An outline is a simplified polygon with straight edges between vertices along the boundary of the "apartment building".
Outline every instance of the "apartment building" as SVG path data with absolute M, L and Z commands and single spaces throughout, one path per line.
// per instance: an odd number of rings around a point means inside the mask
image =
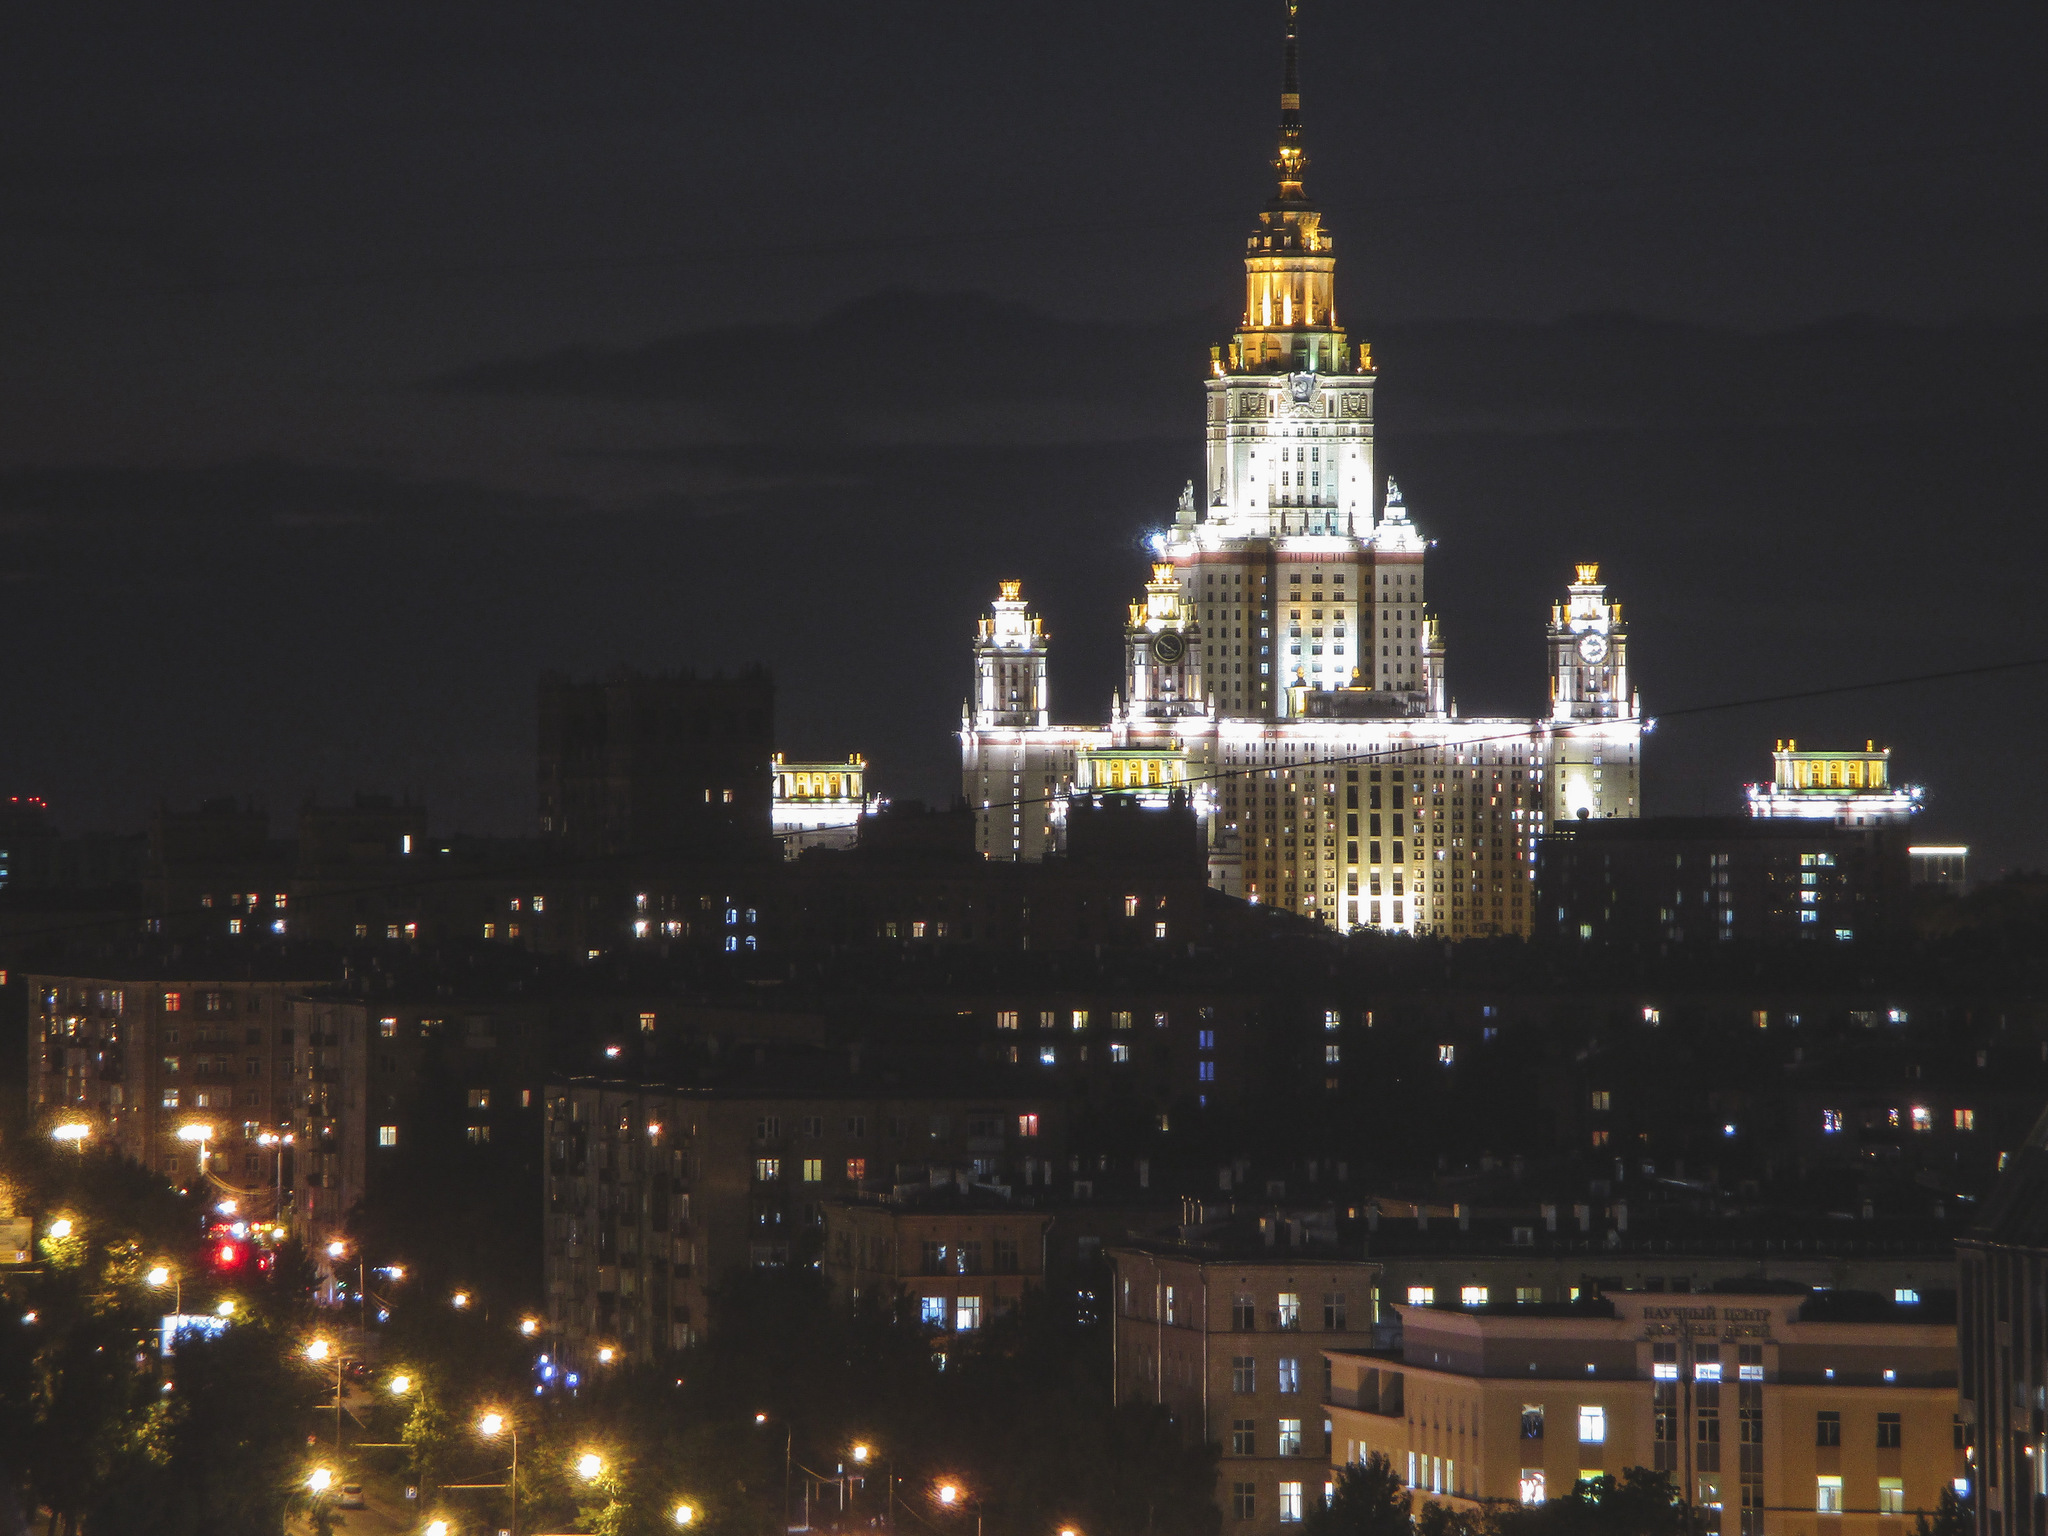
M 1048 1241 L 1054 1218 L 1052 1210 L 1019 1205 L 989 1187 L 968 1185 L 884 1195 L 827 1200 L 823 1205 L 823 1266 L 836 1300 L 844 1304 L 898 1307 L 907 1300 L 925 1328 L 967 1334 L 1015 1310 L 1027 1292 L 1044 1288 L 1048 1264 Z
M 1279 1217 L 1267 1217 L 1259 1229 L 1203 1232 L 1181 1242 L 1136 1242 L 1112 1250 L 1115 1389 L 1119 1401 L 1150 1401 L 1170 1408 L 1185 1437 L 1222 1446 L 1217 1495 L 1228 1531 L 1249 1536 L 1299 1523 L 1310 1500 L 1325 1497 L 1332 1426 L 1326 1411 L 1325 1361 L 1343 1351 L 1370 1348 L 1376 1264 L 1338 1257 L 1334 1245 Z
M 64 1121 L 84 1122 L 95 1139 L 174 1181 L 185 1182 L 202 1173 L 249 1201 L 248 1212 L 269 1213 L 283 1172 L 278 1136 L 293 1119 L 295 1039 L 289 1000 L 313 983 L 288 979 L 219 979 L 158 974 L 98 976 L 33 974 L 25 978 L 28 993 L 27 1066 L 31 1115 L 40 1130 Z
M 807 1262 L 823 1248 L 827 1202 L 856 1194 L 942 1185 L 1045 1186 L 1065 1173 L 1057 1099 L 990 1088 L 985 1093 L 904 1083 L 897 1075 L 785 1064 L 772 1072 L 734 1073 L 715 1085 L 676 1085 L 573 1078 L 547 1088 L 544 1186 L 547 1317 L 564 1359 L 573 1366 L 606 1345 L 640 1360 L 687 1346 L 703 1327 L 713 1292 L 733 1272 Z M 992 1237 L 985 1261 L 996 1260 Z
M 1584 1479 L 1640 1466 L 1666 1472 L 1727 1536 L 1877 1536 L 1937 1507 L 1943 1488 L 1967 1487 L 1968 1467 L 1956 1405 L 1954 1292 L 1841 1293 L 1785 1289 L 1745 1293 L 1734 1289 L 1694 1295 L 1627 1294 L 1563 1304 L 1398 1307 L 1404 1325 L 1398 1354 L 1332 1349 L 1329 1358 L 1333 1463 L 1386 1455 L 1417 1495 L 1465 1508 L 1546 1501 Z

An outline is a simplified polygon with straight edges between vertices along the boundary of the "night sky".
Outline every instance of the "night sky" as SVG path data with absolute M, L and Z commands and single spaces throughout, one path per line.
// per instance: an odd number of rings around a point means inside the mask
M 5 612 L 0 794 L 42 794 L 68 831 L 136 827 L 158 796 L 259 795 L 279 821 L 309 793 L 410 792 L 443 830 L 533 830 L 533 686 L 542 669 L 773 667 L 781 742 L 795 754 L 865 751 L 885 792 L 949 798 L 973 618 L 1002 576 L 1021 576 L 1052 630 L 1055 714 L 1098 720 L 1116 683 L 1116 629 L 1143 576 L 1141 542 L 1199 467 L 1199 378 L 1237 313 L 1242 237 L 1271 188 L 1280 3 L 531 6 L 13 7 L 0 30 L 0 612 Z M 1463 713 L 1536 713 L 1546 700 L 1541 627 L 1575 560 L 1600 559 L 1634 626 L 1634 667 L 1650 711 L 2048 654 L 2043 250 L 2048 244 L 2048 14 L 2036 7 L 1905 4 L 1441 4 L 1308 0 L 1303 31 L 1309 186 L 1337 239 L 1339 311 L 1380 360 L 1380 454 L 1436 548 L 1430 580 Z M 2046 670 L 1672 720 L 1646 747 L 1650 810 L 1731 810 L 1777 739 L 1895 746 L 1900 776 L 1929 786 L 1924 835 L 1976 844 L 1979 872 L 2048 862 Z

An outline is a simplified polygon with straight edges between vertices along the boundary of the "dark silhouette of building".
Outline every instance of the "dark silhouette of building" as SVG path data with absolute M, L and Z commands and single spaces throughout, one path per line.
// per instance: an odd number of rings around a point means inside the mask
M 589 854 L 740 848 L 752 840 L 765 847 L 771 824 L 774 695 L 772 677 L 757 667 L 733 677 L 701 678 L 689 672 L 651 677 L 621 667 L 600 681 L 576 682 L 556 674 L 543 677 L 539 690 L 538 783 L 542 834 Z
M 1866 941 L 1894 936 L 1906 921 L 1909 878 L 1904 829 L 1842 826 L 1830 822 L 1732 817 L 1591 819 L 1560 825 L 1540 840 L 1536 873 L 1537 931 L 1566 942 L 1642 951 L 1700 948 L 1733 941 Z
M 1984 1536 L 2038 1532 L 2048 1500 L 2044 1499 L 2042 1382 L 2048 1381 L 2048 1305 L 2044 1305 L 2043 1271 L 2048 1269 L 2048 1113 L 2044 1113 L 2006 1168 L 1986 1203 L 1982 1220 L 1959 1245 L 1959 1390 L 1962 1427 L 1974 1446 L 1976 1530 Z

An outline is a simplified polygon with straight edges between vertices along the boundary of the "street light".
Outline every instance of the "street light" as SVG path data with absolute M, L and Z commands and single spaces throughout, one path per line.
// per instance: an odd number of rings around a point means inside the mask
M 458 1310 L 465 1309 L 469 1305 L 470 1297 L 466 1291 L 457 1291 L 451 1298 L 451 1305 Z
M 237 1309 L 237 1304 L 234 1298 L 226 1298 L 219 1303 L 216 1309 L 217 1315 L 223 1318 L 231 1317 Z
M 63 1240 L 70 1237 L 74 1229 L 74 1222 L 69 1218 L 60 1217 L 52 1222 L 48 1230 L 48 1236 L 53 1239 Z
M 208 1147 L 213 1131 L 210 1124 L 202 1122 L 192 1122 L 180 1127 L 176 1133 L 179 1139 L 197 1145 L 199 1161 L 198 1166 L 202 1176 L 206 1173 L 208 1164 Z
M 335 1378 L 336 1450 L 340 1451 L 342 1439 L 343 1391 L 343 1360 L 339 1349 L 331 1349 L 326 1339 L 317 1339 L 308 1344 L 304 1352 L 305 1358 L 316 1364 L 324 1362 L 332 1352 L 335 1364 Z
M 536 1335 L 540 1326 L 538 1320 L 530 1317 L 522 1319 L 519 1325 L 519 1330 L 522 1335 L 529 1338 Z
M 948 1481 L 938 1485 L 935 1491 L 937 1502 L 945 1509 L 952 1510 L 968 1504 L 972 1505 L 975 1511 L 977 1536 L 982 1536 L 982 1508 L 979 1500 L 971 1499 L 964 1488 L 954 1482 Z
M 395 1396 L 401 1396 L 407 1393 L 412 1387 L 412 1381 L 409 1376 L 401 1374 L 393 1377 L 389 1384 L 389 1389 Z
M 434 1520 L 426 1527 L 424 1536 L 450 1536 L 450 1528 L 448 1522 L 444 1520 Z
M 509 1429 L 512 1449 L 512 1457 L 508 1485 L 511 1509 L 510 1536 L 517 1536 L 518 1452 L 517 1422 L 494 1410 L 483 1415 L 478 1424 L 478 1431 L 485 1439 L 492 1439 Z
M 600 1477 L 604 1470 L 604 1463 L 601 1457 L 594 1453 L 586 1452 L 579 1457 L 576 1467 L 579 1476 L 586 1482 L 594 1481 Z
M 144 1277 L 146 1284 L 155 1289 L 161 1289 L 170 1285 L 174 1290 L 174 1315 L 182 1315 L 182 1283 L 181 1276 L 165 1265 L 160 1264 L 149 1270 Z
M 789 1523 L 790 1488 L 792 1477 L 793 1451 L 793 1429 L 786 1421 L 782 1421 L 786 1430 L 785 1447 L 785 1475 L 783 1525 L 786 1530 Z M 768 1426 L 771 1416 L 766 1412 L 756 1412 L 754 1419 L 757 1426 Z
M 307 1481 L 307 1485 L 310 1490 L 316 1493 L 323 1493 L 331 1486 L 332 1475 L 329 1469 L 323 1467 L 313 1470 Z
M 695 1510 L 691 1505 L 684 1503 L 677 1506 L 673 1512 L 673 1522 L 679 1527 L 689 1526 L 695 1519 Z
M 53 1139 L 61 1143 L 70 1143 L 82 1154 L 85 1141 L 92 1135 L 92 1126 L 84 1122 L 68 1122 L 54 1127 L 50 1133 Z

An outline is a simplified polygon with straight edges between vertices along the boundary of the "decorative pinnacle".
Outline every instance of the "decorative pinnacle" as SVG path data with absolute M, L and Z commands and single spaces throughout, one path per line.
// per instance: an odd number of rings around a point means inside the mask
M 1299 0 L 1287 0 L 1279 150 L 1274 165 L 1279 174 L 1279 199 L 1283 204 L 1306 201 L 1302 183 L 1307 159 L 1301 143 L 1298 30 Z

